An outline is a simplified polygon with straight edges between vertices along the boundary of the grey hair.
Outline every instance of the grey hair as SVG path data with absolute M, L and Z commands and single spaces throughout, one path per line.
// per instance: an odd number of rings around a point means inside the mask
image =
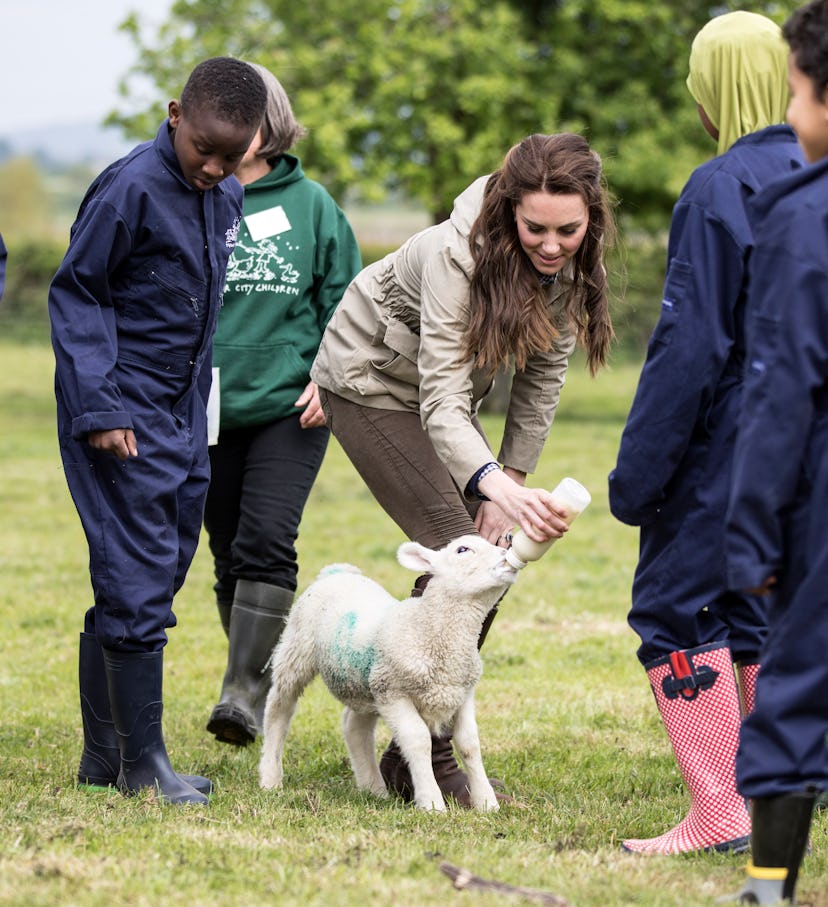
M 260 149 L 256 152 L 256 156 L 269 160 L 289 150 L 296 142 L 307 134 L 307 130 L 296 120 L 288 97 L 280 82 L 267 68 L 255 63 L 249 63 L 259 74 L 264 82 L 267 93 L 265 112 L 261 123 L 262 143 Z

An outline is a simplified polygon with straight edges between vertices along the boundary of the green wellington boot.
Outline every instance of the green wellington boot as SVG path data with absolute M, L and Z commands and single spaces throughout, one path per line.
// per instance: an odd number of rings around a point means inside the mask
M 261 730 L 265 703 L 270 684 L 269 664 L 271 655 L 282 633 L 294 599 L 294 593 L 287 589 L 261 582 L 238 580 L 232 610 L 230 615 L 228 659 L 219 702 L 214 708 L 206 727 L 219 741 L 244 747 L 253 741 Z

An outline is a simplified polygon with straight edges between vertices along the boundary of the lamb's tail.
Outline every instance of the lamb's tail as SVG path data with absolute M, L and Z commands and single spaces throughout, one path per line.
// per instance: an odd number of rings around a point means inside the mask
M 318 579 L 339 573 L 348 573 L 361 575 L 362 571 L 357 567 L 348 563 L 335 563 L 324 566 L 317 575 L 317 579 Z

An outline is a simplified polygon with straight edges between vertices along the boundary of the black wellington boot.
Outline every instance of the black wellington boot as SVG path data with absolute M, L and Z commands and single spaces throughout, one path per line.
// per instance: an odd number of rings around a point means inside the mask
M 117 783 L 119 789 L 126 795 L 137 793 L 143 789 L 153 788 L 160 800 L 170 804 L 208 804 L 208 797 L 194 788 L 175 772 L 170 764 L 163 737 L 161 724 L 162 712 L 163 651 L 148 653 L 126 653 L 102 649 L 112 715 L 117 736 L 121 759 Z
M 243 747 L 254 741 L 261 730 L 265 703 L 271 680 L 268 666 L 273 650 L 281 635 L 293 602 L 294 594 L 291 590 L 266 583 L 241 579 L 237 581 L 229 623 L 228 659 L 219 701 L 212 712 L 206 728 L 219 741 Z
M 232 603 L 217 602 L 217 608 L 222 628 L 226 637 L 229 639 L 230 623 L 232 608 Z
M 772 905 L 786 902 L 796 904 L 795 891 L 799 868 L 806 850 L 816 792 L 804 792 L 764 799 L 757 799 L 752 802 L 751 860 L 747 868 L 748 881 L 734 900 L 744 904 Z
M 84 743 L 77 775 L 78 785 L 90 789 L 110 788 L 116 785 L 121 759 L 117 736 L 111 714 L 102 653 L 95 636 L 81 632 L 79 643 L 79 683 L 81 712 L 83 727 Z
M 112 718 L 102 650 L 93 634 L 81 633 L 79 643 L 79 682 L 81 711 L 84 735 L 84 744 L 78 771 L 78 785 L 89 790 L 116 788 L 121 764 L 121 759 L 117 736 Z M 181 775 L 182 780 L 200 792 L 208 795 L 212 793 L 213 786 L 210 780 L 201 776 Z

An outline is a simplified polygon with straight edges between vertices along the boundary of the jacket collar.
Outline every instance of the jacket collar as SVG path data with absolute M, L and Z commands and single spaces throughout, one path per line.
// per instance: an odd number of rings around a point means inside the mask
M 169 124 L 169 118 L 166 118 L 159 127 L 153 144 L 166 169 L 188 190 L 194 192 L 198 191 L 188 183 L 184 176 L 172 143 L 172 136 Z M 225 190 L 223 181 L 212 188 L 224 194 Z

